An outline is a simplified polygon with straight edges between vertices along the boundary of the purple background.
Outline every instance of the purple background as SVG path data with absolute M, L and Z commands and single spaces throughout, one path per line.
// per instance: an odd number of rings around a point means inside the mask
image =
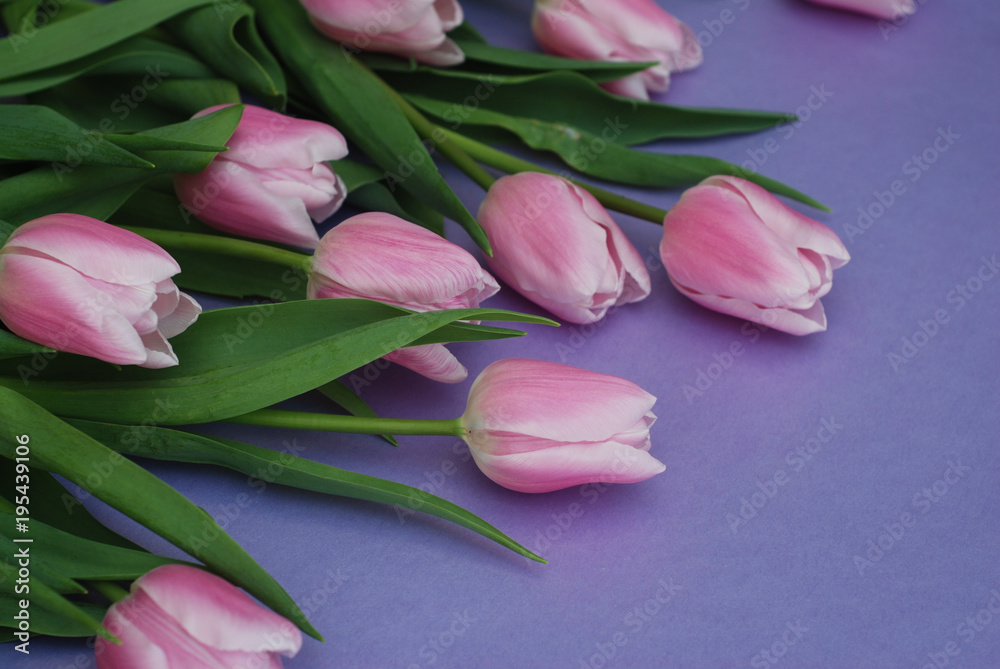
M 550 561 L 536 565 L 454 525 L 386 507 L 269 486 L 260 494 L 243 476 L 212 468 L 150 463 L 149 468 L 205 508 L 298 599 L 327 642 L 309 640 L 287 668 L 350 667 L 921 667 L 934 661 L 960 667 L 1000 666 L 1000 596 L 997 381 L 1000 282 L 990 264 L 1000 251 L 997 149 L 1000 96 L 1000 11 L 990 2 L 928 0 L 900 27 L 794 0 L 677 0 L 663 3 L 702 36 L 706 62 L 695 71 L 676 76 L 665 100 L 676 104 L 800 111 L 802 124 L 756 135 L 650 146 L 651 150 L 704 153 L 741 163 L 774 142 L 761 171 L 829 203 L 833 215 L 798 207 L 840 233 L 853 257 L 825 299 L 830 330 L 803 338 L 758 329 L 691 304 L 672 289 L 656 255 L 661 230 L 651 223 L 615 216 L 652 269 L 653 295 L 592 327 L 530 328 L 526 339 L 453 346 L 471 373 L 459 386 L 436 385 L 400 368 L 372 369 L 360 395 L 386 416 L 444 418 L 461 414 L 471 379 L 494 359 L 516 356 L 558 361 L 631 379 L 659 397 L 652 451 L 668 470 L 646 483 L 601 489 L 591 486 L 534 496 L 504 490 L 483 477 L 452 438 L 403 437 L 398 451 L 373 437 L 215 426 L 213 433 L 296 452 L 304 457 L 429 489 L 481 515 Z M 533 49 L 526 0 L 466 1 L 467 14 L 495 43 Z M 4 646 L 5 667 L 93 667 L 93 656 L 80 641 L 35 640 L 29 659 Z M 154 550 L 175 551 L 104 508 L 98 515 Z M 469 207 L 476 208 L 483 194 L 465 178 L 448 172 Z M 508 289 L 488 306 L 540 312 Z M 635 191 L 644 201 L 669 208 L 680 192 Z M 895 369 L 888 355 L 904 353 L 904 338 L 924 344 Z M 880 211 L 877 198 L 898 180 L 905 189 Z M 862 207 L 874 213 L 866 231 L 849 235 Z M 916 174 L 910 161 L 925 152 L 935 162 Z M 951 130 L 954 141 L 942 152 L 933 148 L 936 137 Z M 934 336 L 915 334 L 943 312 Z M 327 405 L 311 397 L 299 406 L 321 409 Z M 954 291 L 962 284 L 975 292 L 960 300 Z M 450 238 L 472 248 L 457 226 Z

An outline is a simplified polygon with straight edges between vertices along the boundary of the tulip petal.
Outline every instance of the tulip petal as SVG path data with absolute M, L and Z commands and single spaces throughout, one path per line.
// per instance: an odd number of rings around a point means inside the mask
M 320 239 L 303 202 L 295 197 L 285 197 L 262 188 L 259 177 L 254 171 L 232 161 L 213 161 L 204 171 L 196 175 L 174 174 L 174 184 L 179 198 L 199 219 L 217 229 L 239 235 L 285 243 L 306 248 L 314 248 Z
M 224 651 L 276 652 L 292 658 L 300 649 L 302 640 L 300 631 L 287 619 L 257 604 L 246 594 L 223 579 L 200 569 L 179 565 L 167 565 L 153 570 L 136 581 L 132 588 L 141 590 L 183 628 L 188 635 L 207 646 Z
M 602 288 L 608 268 L 611 230 L 618 227 L 605 211 L 600 221 L 595 221 L 580 204 L 582 198 L 570 183 L 558 177 L 527 172 L 501 178 L 493 184 L 480 208 L 478 217 L 490 240 L 495 254 L 486 261 L 497 276 L 527 297 L 563 319 L 579 323 L 593 322 L 603 317 L 610 304 L 602 304 L 594 297 Z
M 141 364 L 147 360 L 146 349 L 132 324 L 109 305 L 107 295 L 97 290 L 82 276 L 72 268 L 47 258 L 11 253 L 6 246 L 0 257 L 0 315 L 9 329 L 20 337 L 60 350 L 92 357 L 118 364 Z
M 463 423 L 471 433 L 470 438 L 475 445 L 488 436 L 478 431 L 495 431 L 521 434 L 561 442 L 604 441 L 619 433 L 630 431 L 651 409 L 657 399 L 633 383 L 621 378 L 580 369 L 556 363 L 521 359 L 506 359 L 491 364 L 478 377 L 471 388 Z
M 705 180 L 702 185 L 722 187 L 741 195 L 761 220 L 779 237 L 797 248 L 808 249 L 829 257 L 834 270 L 849 262 L 850 256 L 846 248 L 837 235 L 830 228 L 788 207 L 766 190 L 759 186 L 745 180 L 726 176 L 713 176 Z
M 314 256 L 310 297 L 363 297 L 422 311 L 438 308 L 478 307 L 479 303 L 497 292 L 499 287 L 490 275 L 483 270 L 473 256 L 460 247 L 421 227 L 385 213 L 372 212 L 358 215 L 340 223 L 323 237 Z
M 704 294 L 691 290 L 671 279 L 675 287 L 688 298 L 710 309 L 758 323 L 795 335 L 805 335 L 827 330 L 827 322 L 824 309 L 819 299 L 807 309 L 794 309 L 779 307 L 768 308 L 735 298 Z
M 809 293 L 810 283 L 794 249 L 790 248 L 750 209 L 742 195 L 727 188 L 716 188 L 708 186 L 689 189 L 668 213 L 664 221 L 664 235 L 661 245 L 661 256 L 672 280 L 690 290 L 709 295 L 733 296 L 764 307 L 780 306 Z
M 666 470 L 665 465 L 643 450 L 627 445 L 610 441 L 599 443 L 575 443 L 559 445 L 544 450 L 506 455 L 493 455 L 471 448 L 471 452 L 479 467 L 488 477 L 504 487 L 521 492 L 536 493 L 548 492 L 586 483 L 596 482 L 611 483 L 631 483 L 645 480 Z
M 458 383 L 465 380 L 468 375 L 467 370 L 449 350 L 442 344 L 430 344 L 401 348 L 386 355 L 385 359 L 407 368 L 432 380 L 444 383 Z
M 218 155 L 218 159 L 237 162 L 262 168 L 281 168 L 310 169 L 317 162 L 338 160 L 346 156 L 348 152 L 346 141 L 342 134 L 330 125 L 321 122 L 296 118 L 253 105 L 245 105 L 240 122 L 227 143 L 228 150 Z M 195 114 L 194 119 L 232 105 L 225 104 L 211 107 Z
M 808 0 L 814 3 L 840 9 L 848 10 L 870 15 L 879 18 L 887 20 L 897 19 L 914 13 L 917 8 L 916 0 Z
M 4 246 L 5 253 L 15 253 L 19 249 L 50 257 L 75 269 L 82 274 L 104 282 L 127 285 L 141 285 L 162 280 L 180 272 L 180 267 L 173 258 L 157 245 L 134 233 L 87 216 L 61 213 L 44 216 L 25 223 L 16 229 Z
M 169 313 L 160 317 L 159 324 L 159 330 L 165 338 L 170 338 L 184 331 L 195 321 L 202 310 L 200 304 L 187 294 L 179 291 L 174 287 L 177 294 L 177 303 L 173 310 Z
M 446 32 L 458 27 L 464 21 L 463 11 L 457 0 L 435 0 L 434 5 L 434 10 L 440 19 L 443 28 Z

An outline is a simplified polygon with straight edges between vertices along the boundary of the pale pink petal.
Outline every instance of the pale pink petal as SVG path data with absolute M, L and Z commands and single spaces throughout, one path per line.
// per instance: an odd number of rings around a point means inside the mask
M 879 18 L 889 20 L 896 19 L 914 13 L 917 8 L 916 0 L 808 0 L 816 4 L 867 14 Z
M 219 159 L 244 163 L 263 168 L 277 168 L 286 167 L 309 170 L 316 162 L 338 160 L 346 156 L 348 152 L 346 141 L 341 133 L 330 125 L 321 122 L 296 118 L 253 105 L 245 105 L 241 119 L 235 131 L 227 143 L 229 150 L 218 154 Z M 231 105 L 216 105 L 195 114 L 194 118 L 200 117 Z
M 435 10 L 435 0 L 352 0 L 348 1 L 336 0 L 302 0 L 302 4 L 311 16 L 324 22 L 342 29 L 363 34 L 383 32 L 394 33 L 411 27 Z
M 46 258 L 10 253 L 6 247 L 0 257 L 0 316 L 11 331 L 24 338 L 56 349 L 93 357 L 117 364 L 140 364 L 146 361 L 147 354 L 140 337 L 130 322 L 114 310 L 106 295 L 92 287 L 87 280 L 72 268 Z
M 370 212 L 355 216 L 338 224 L 323 237 L 314 256 L 311 297 L 364 297 L 419 310 L 478 306 L 479 302 L 496 293 L 499 288 L 493 279 L 467 251 L 420 226 L 381 212 Z M 329 293 L 320 286 L 330 286 Z
M 5 244 L 7 251 L 12 253 L 19 249 L 25 249 L 57 260 L 92 278 L 111 283 L 129 285 L 140 285 L 159 281 L 180 272 L 180 268 L 174 259 L 156 244 L 134 233 L 87 216 L 61 213 L 40 217 L 18 227 Z
M 821 301 L 816 300 L 812 306 L 806 309 L 796 310 L 783 307 L 768 308 L 735 298 L 702 294 L 687 288 L 672 279 L 674 286 L 682 293 L 697 303 L 710 309 L 764 325 L 768 327 L 796 335 L 805 335 L 827 330 L 827 321 Z
M 220 230 L 234 234 L 279 242 L 307 248 L 314 248 L 320 238 L 302 200 L 296 198 L 280 196 L 263 188 L 258 177 L 252 170 L 230 161 L 213 161 L 205 171 L 196 175 L 174 174 L 174 185 L 178 196 L 187 208 L 202 221 Z
M 175 308 L 168 314 L 161 316 L 159 320 L 159 329 L 165 338 L 171 338 L 187 329 L 197 318 L 202 310 L 200 304 L 187 294 L 177 291 L 177 303 Z
M 448 349 L 443 344 L 430 344 L 401 348 L 384 356 L 385 359 L 400 365 L 435 381 L 446 383 L 458 383 L 466 379 L 468 374 L 466 369 Z
M 645 81 L 641 73 L 636 73 L 625 77 L 611 81 L 601 82 L 600 86 L 609 92 L 620 96 L 645 101 L 649 100 L 648 90 Z
M 435 0 L 434 5 L 434 9 L 440 19 L 443 29 L 447 32 L 459 26 L 464 21 L 463 11 L 457 0 Z
M 637 422 L 651 410 L 656 398 L 628 380 L 556 363 L 521 359 L 506 359 L 491 364 L 477 378 L 470 392 L 463 423 L 473 433 L 479 430 L 509 432 L 558 441 L 602 441 L 612 438 L 615 434 L 631 430 Z M 470 439 L 478 444 L 480 438 L 473 434 Z
M 811 250 L 829 257 L 834 270 L 849 262 L 850 256 L 846 248 L 837 235 L 828 227 L 786 206 L 768 191 L 757 185 L 742 179 L 720 175 L 708 178 L 701 184 L 726 188 L 740 194 L 763 222 L 780 238 L 798 248 Z
M 632 483 L 642 481 L 665 471 L 666 467 L 646 451 L 627 445 L 610 441 L 601 443 L 572 443 L 558 445 L 548 449 L 508 455 L 494 455 L 472 448 L 471 452 L 479 468 L 493 481 L 512 490 L 530 493 L 548 492 L 590 482 L 619 483 Z
M 136 581 L 132 589 L 142 591 L 169 615 L 192 638 L 215 649 L 226 651 L 263 652 L 278 652 L 291 658 L 301 647 L 302 640 L 300 631 L 285 618 L 257 604 L 245 593 L 221 578 L 203 570 L 181 565 L 167 565 L 153 570 Z
M 809 292 L 809 281 L 794 249 L 781 241 L 747 205 L 744 197 L 725 188 L 695 187 L 686 192 L 665 218 L 661 255 L 669 275 L 678 283 L 700 293 L 724 296 L 736 296 L 764 307 L 780 306 Z

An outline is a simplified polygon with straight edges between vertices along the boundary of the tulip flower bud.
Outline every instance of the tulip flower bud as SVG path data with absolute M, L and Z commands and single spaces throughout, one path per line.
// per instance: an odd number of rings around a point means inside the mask
M 353 0 L 349 2 L 341 0 L 301 0 L 318 31 L 343 43 L 345 49 L 356 51 L 376 51 L 411 57 L 420 62 L 440 66 L 458 65 L 464 61 L 464 54 L 454 42 L 444 34 L 463 23 L 463 12 L 457 0 Z
M 347 145 L 340 132 L 328 125 L 314 121 L 297 119 L 259 107 L 246 105 L 237 128 L 228 143 L 228 151 L 220 152 L 205 170 L 196 174 L 174 174 L 176 194 L 187 209 L 205 223 L 220 230 L 242 236 L 279 242 L 299 247 L 314 248 L 319 238 L 312 221 L 322 222 L 340 208 L 346 196 L 346 187 L 327 162 L 347 156 Z M 220 105 L 198 112 L 196 118 L 229 105 Z
M 696 302 L 711 309 L 759 323 L 793 334 L 802 335 L 825 330 L 828 323 L 820 299 L 832 288 L 832 271 L 848 262 L 850 256 L 836 234 L 826 226 L 787 207 L 766 190 L 742 179 L 726 176 L 713 176 L 687 191 L 666 216 L 660 252 L 671 281 L 678 290 Z
M 652 0 L 537 0 L 532 19 L 533 32 L 542 49 L 554 55 L 587 60 L 646 62 L 659 63 L 640 72 L 602 85 L 613 94 L 644 100 L 649 100 L 648 91 L 663 92 L 669 88 L 670 74 L 694 68 L 702 62 L 702 50 L 692 30 L 661 8 Z
M 897 19 L 914 13 L 917 8 L 915 0 L 809 0 L 810 2 L 831 7 L 870 15 L 879 18 L 887 20 Z
M 591 194 L 561 177 L 525 172 L 501 178 L 493 184 L 479 210 L 478 218 L 489 238 L 494 255 L 486 261 L 497 276 L 529 299 L 567 321 L 584 324 L 601 320 L 610 308 L 644 299 L 650 293 L 650 278 L 641 257 L 608 213 Z
M 547 492 L 590 482 L 627 483 L 642 481 L 664 471 L 666 467 L 648 453 L 651 444 L 649 430 L 656 417 L 650 410 L 657 399 L 627 380 L 555 363 L 520 359 L 505 359 L 489 365 L 474 382 L 461 421 L 466 433 L 465 439 L 478 466 L 490 479 L 507 488 L 523 492 Z
M 199 568 L 173 564 L 156 568 L 142 576 L 133 583 L 130 595 L 110 606 L 103 622 L 104 627 L 123 642 L 120 646 L 99 637 L 94 644 L 97 669 L 202 669 L 232 667 L 264 667 L 275 669 L 282 667 L 280 656 L 294 657 L 301 648 L 302 634 L 289 620 L 257 604 L 246 594 L 225 580 Z
M 30 221 L 18 227 L 0 250 L 0 318 L 12 332 L 28 340 L 63 351 L 94 357 L 108 362 L 160 369 L 179 363 L 167 339 L 184 331 L 197 317 L 202 308 L 192 298 L 178 290 L 171 277 L 181 269 L 174 259 L 158 246 L 136 234 L 98 220 L 75 214 L 53 214 Z
M 370 212 L 352 217 L 340 223 L 323 236 L 314 255 L 307 290 L 309 298 L 361 298 L 374 300 L 420 312 L 432 310 L 474 308 L 499 290 L 497 283 L 467 251 L 422 227 L 386 213 Z M 456 384 L 467 377 L 467 370 L 443 344 L 429 344 L 398 349 L 384 358 L 438 381 Z

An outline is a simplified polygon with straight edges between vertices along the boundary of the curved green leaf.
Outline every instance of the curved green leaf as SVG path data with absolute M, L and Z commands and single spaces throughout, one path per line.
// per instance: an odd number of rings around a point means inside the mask
M 428 70 L 409 74 L 386 75 L 387 80 L 403 93 L 448 104 L 446 108 L 439 105 L 440 115 L 453 131 L 466 122 L 472 112 L 484 109 L 512 116 L 567 125 L 599 135 L 611 126 L 619 143 L 637 145 L 664 138 L 699 138 L 735 133 L 754 132 L 771 128 L 784 121 L 795 120 L 795 116 L 781 113 L 673 106 L 624 98 L 608 93 L 593 81 L 575 72 L 555 72 L 526 76 L 483 75 L 451 70 Z
M 152 168 L 153 164 L 96 134 L 92 134 L 50 109 L 42 106 L 5 104 L 0 106 L 0 134 L 5 139 L 0 145 L 0 159 L 39 161 L 66 161 L 70 152 L 84 144 L 87 148 L 86 153 L 78 152 L 82 164 L 86 164 L 142 168 Z
M 132 427 L 85 421 L 70 421 L 73 425 L 112 448 L 132 455 L 164 460 L 218 465 L 255 477 L 267 476 L 267 481 L 306 490 L 410 508 L 439 517 L 476 532 L 526 557 L 543 562 L 541 558 L 476 515 L 446 500 L 413 487 L 317 463 L 297 456 L 222 438 L 205 436 L 168 429 L 152 427 L 142 429 L 140 439 L 129 438 Z
M 0 81 L 0 97 L 10 97 L 38 92 L 67 82 L 83 76 L 138 75 L 143 76 L 162 73 L 166 76 L 181 78 L 210 78 L 216 76 L 214 72 L 190 53 L 159 41 L 141 36 L 132 38 L 94 54 L 57 66 Z M 105 103 L 111 105 L 114 96 Z M 3 44 L 0 40 L 0 50 Z
M 321 638 L 292 599 L 271 576 L 256 563 L 209 515 L 167 484 L 116 452 L 55 417 L 17 392 L 0 387 L 0 411 L 4 426 L 0 431 L 0 455 L 13 459 L 21 426 L 30 426 L 30 442 L 32 465 L 62 476 L 163 537 L 232 582 L 242 587 L 280 614 L 295 622 L 303 631 L 317 638 Z
M 0 41 L 0 81 L 71 62 L 132 37 L 184 11 L 210 4 L 216 0 L 120 0 L 39 29 L 29 34 L 15 33 Z
M 251 95 L 265 102 L 273 108 L 284 109 L 287 99 L 287 93 L 284 75 L 279 64 L 263 42 L 255 26 L 253 9 L 242 2 L 214 2 L 211 7 L 205 7 L 187 12 L 171 20 L 168 24 L 169 29 L 182 40 L 184 44 L 220 73 L 236 82 Z
M 153 370 L 131 367 L 118 370 L 106 364 L 65 354 L 51 361 L 42 376 L 27 383 L 17 375 L 15 360 L 0 364 L 7 376 L 0 378 L 0 386 L 13 387 L 59 416 L 114 422 L 143 423 L 153 417 L 161 425 L 209 422 L 247 413 L 312 390 L 411 342 L 428 343 L 428 335 L 461 338 L 461 332 L 486 333 L 490 336 L 519 336 L 521 332 L 510 330 L 497 331 L 464 324 L 453 329 L 445 327 L 458 320 L 511 320 L 536 323 L 552 323 L 548 319 L 485 308 L 417 313 L 366 300 L 339 299 L 305 301 L 219 309 L 202 314 L 197 322 L 170 342 L 182 364 L 170 368 Z

